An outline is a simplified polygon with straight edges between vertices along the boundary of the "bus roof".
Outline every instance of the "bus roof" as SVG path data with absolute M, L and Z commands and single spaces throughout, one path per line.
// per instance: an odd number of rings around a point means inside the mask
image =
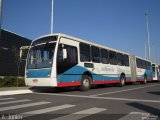
M 129 53 L 125 52 L 115 49 L 101 45 L 96 43 L 90 42 L 89 41 L 80 39 L 72 36 L 60 33 L 56 33 L 54 34 L 50 34 L 42 36 L 36 39 L 36 40 L 44 37 L 55 36 L 63 37 L 66 38 L 76 41 L 83 43 L 88 44 L 99 47 L 105 49 L 117 52 L 128 55 L 131 55 Z M 135 57 L 146 61 L 152 62 L 151 61 L 137 56 Z
M 152 62 L 150 60 L 140 57 L 136 56 L 136 58 L 138 58 L 142 60 L 144 60 L 150 62 Z
M 129 55 L 129 53 L 120 51 L 121 50 L 118 50 L 108 47 L 95 43 L 87 41 L 88 40 L 83 40 L 75 37 L 60 33 L 55 33 L 57 34 L 50 34 L 42 36 L 36 39 L 36 40 L 44 37 L 54 36 L 58 35 L 57 36 L 66 38 L 76 41 L 83 43 L 88 44 L 99 47 L 105 49 L 117 52 L 124 54 Z M 35 41 L 35 40 L 34 39 L 34 41 Z

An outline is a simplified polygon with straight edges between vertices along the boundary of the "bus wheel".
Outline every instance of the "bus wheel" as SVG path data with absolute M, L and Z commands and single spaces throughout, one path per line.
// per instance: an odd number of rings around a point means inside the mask
M 122 87 L 125 85 L 125 76 L 123 75 L 121 75 L 120 80 L 119 86 Z
M 83 75 L 82 77 L 80 89 L 82 91 L 86 91 L 90 89 L 91 85 L 91 77 L 87 75 Z

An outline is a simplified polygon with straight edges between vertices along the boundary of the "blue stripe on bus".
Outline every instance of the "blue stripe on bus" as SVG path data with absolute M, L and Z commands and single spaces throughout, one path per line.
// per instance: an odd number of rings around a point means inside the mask
M 85 72 L 89 70 L 81 66 L 75 66 L 73 67 L 62 74 L 58 75 L 58 78 L 57 82 L 80 82 L 83 74 Z M 45 68 L 41 69 L 28 69 L 27 72 L 27 78 L 49 78 L 51 73 L 51 69 L 53 68 Z M 115 80 L 119 80 L 119 76 L 118 74 L 116 75 L 104 75 L 96 74 L 91 71 L 88 71 L 92 74 L 93 80 L 100 81 L 104 80 L 106 81 Z M 144 79 L 144 75 L 140 76 L 137 76 L 137 79 Z M 131 76 L 129 75 L 127 75 L 126 78 L 126 80 L 131 80 Z M 147 73 L 148 77 L 150 77 L 149 72 L 150 71 L 146 70 L 146 75 Z
M 82 77 L 82 75 L 77 75 L 71 74 L 73 75 L 59 75 L 58 78 L 58 82 L 80 82 Z M 93 75 L 93 80 L 98 81 L 104 81 L 102 80 L 106 81 L 110 81 L 113 80 L 111 81 L 115 80 L 119 80 L 119 77 L 113 77 L 107 76 L 97 75 Z
M 87 71 L 89 70 L 84 67 L 77 65 L 68 70 L 63 73 L 64 74 L 82 74 Z M 93 73 L 94 72 L 89 71 L 90 72 L 91 72 L 92 75 Z
M 85 72 L 89 70 L 81 66 L 75 66 L 73 67 L 62 74 L 60 75 L 58 75 L 58 82 L 80 82 L 83 74 Z M 109 76 L 105 75 L 101 74 L 103 75 L 92 73 L 94 72 L 89 71 L 92 75 L 93 78 L 91 79 L 98 81 L 102 81 L 102 80 L 106 81 L 119 80 L 119 76 L 118 74 L 116 75 L 111 75 Z M 126 79 L 129 80 L 131 79 L 131 76 L 126 76 Z
M 26 74 L 27 76 L 27 78 L 46 78 L 50 77 L 51 72 L 51 68 L 44 68 L 42 69 L 28 69 Z

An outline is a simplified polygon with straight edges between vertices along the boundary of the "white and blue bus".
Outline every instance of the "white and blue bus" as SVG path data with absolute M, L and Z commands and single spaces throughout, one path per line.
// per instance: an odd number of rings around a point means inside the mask
M 93 43 L 63 34 L 54 34 L 50 35 L 43 36 L 33 41 L 32 42 L 29 50 L 26 64 L 25 77 L 25 81 L 26 85 L 31 86 L 40 86 L 61 87 L 78 86 L 82 90 L 88 90 L 92 85 L 105 84 L 116 83 L 120 85 L 120 86 L 124 86 L 126 82 L 141 82 L 145 83 L 150 80 L 152 80 L 152 71 L 151 62 L 147 60 L 137 57 L 137 56 L 107 47 Z

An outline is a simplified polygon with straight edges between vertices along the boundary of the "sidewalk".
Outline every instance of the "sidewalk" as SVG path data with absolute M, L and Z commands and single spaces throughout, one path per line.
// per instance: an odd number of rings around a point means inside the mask
M 3 87 L 1 88 L 0 89 L 0 96 L 11 95 L 22 94 L 33 93 L 29 88 L 31 87 Z

